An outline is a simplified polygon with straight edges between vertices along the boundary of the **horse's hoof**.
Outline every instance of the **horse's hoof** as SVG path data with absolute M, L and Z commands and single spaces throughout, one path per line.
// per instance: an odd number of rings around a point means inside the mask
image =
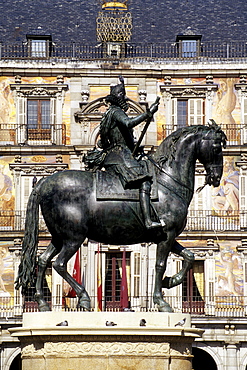
M 163 305 L 163 302 L 161 305 L 157 305 L 158 311 L 161 312 L 170 312 L 170 313 L 174 312 L 174 311 L 170 305 L 166 302 L 165 301 Z
M 44 312 L 51 311 L 49 306 L 45 303 L 44 304 L 40 304 L 38 307 L 40 312 Z
M 82 298 L 79 298 L 77 306 L 77 309 L 82 309 L 88 311 L 92 310 L 91 309 L 91 304 L 90 299 L 85 298 L 81 297 Z
M 170 305 L 161 298 L 159 297 L 154 297 L 153 300 L 154 303 L 157 307 L 159 312 L 174 312 L 174 311 Z

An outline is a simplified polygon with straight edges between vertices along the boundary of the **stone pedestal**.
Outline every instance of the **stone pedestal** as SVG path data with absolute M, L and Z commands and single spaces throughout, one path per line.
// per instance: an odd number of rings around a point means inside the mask
M 24 313 L 23 318 L 23 327 L 11 329 L 11 335 L 19 338 L 22 350 L 22 370 L 75 370 L 79 369 L 98 370 L 191 370 L 192 350 L 192 343 L 195 338 L 201 336 L 202 331 L 191 327 L 189 315 L 171 313 L 151 312 L 146 313 L 139 312 L 46 312 L 42 313 Z M 174 325 L 185 317 L 186 321 L 183 327 Z M 68 321 L 68 326 L 55 326 L 64 320 Z M 106 326 L 106 321 L 111 321 L 117 324 L 116 326 Z M 140 326 L 140 319 L 146 319 L 146 326 Z

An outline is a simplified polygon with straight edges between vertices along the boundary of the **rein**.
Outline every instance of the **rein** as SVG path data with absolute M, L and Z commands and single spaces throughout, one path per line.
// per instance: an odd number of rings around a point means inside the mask
M 193 194 L 194 190 L 189 187 L 177 179 L 176 179 L 173 177 L 162 168 L 156 161 L 152 159 L 149 155 L 145 154 L 145 155 L 152 164 L 162 173 L 168 177 L 173 181 L 177 183 L 183 189 L 180 189 L 180 192 L 175 191 L 174 187 L 170 186 L 167 181 L 161 179 L 157 180 L 158 183 L 174 193 L 187 203 L 188 203 L 187 198 L 191 196 Z

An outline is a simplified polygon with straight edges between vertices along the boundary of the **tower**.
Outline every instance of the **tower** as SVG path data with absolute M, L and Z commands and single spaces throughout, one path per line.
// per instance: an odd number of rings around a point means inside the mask
M 104 57 L 112 57 L 118 58 L 124 53 L 125 47 L 126 42 L 130 40 L 132 33 L 132 18 L 131 14 L 128 10 L 127 0 L 114 1 L 100 0 L 101 6 L 101 11 L 99 11 L 97 19 L 97 39 L 102 43 L 103 47 L 103 53 Z

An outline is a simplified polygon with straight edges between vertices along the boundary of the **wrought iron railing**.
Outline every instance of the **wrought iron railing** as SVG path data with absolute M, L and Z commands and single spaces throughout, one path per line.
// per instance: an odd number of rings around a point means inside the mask
M 227 230 L 228 231 L 239 231 L 247 229 L 247 211 L 225 211 L 203 210 L 189 210 L 185 231 L 218 231 L 222 232 Z M 22 210 L 18 211 L 6 210 L 0 210 L 0 231 L 24 231 L 25 225 L 26 211 Z M 40 231 L 46 231 L 47 229 L 44 220 L 40 215 L 39 226 Z
M 225 211 L 221 210 L 217 211 L 213 210 L 189 210 L 186 227 L 185 228 L 186 231 L 217 231 L 221 232 L 226 231 L 238 231 L 243 230 L 247 228 L 247 211 Z
M 0 123 L 0 145 L 21 145 L 25 144 L 32 145 L 66 145 L 66 125 L 64 124 L 49 125 L 49 127 L 45 129 L 31 129 L 26 125 L 17 125 L 13 123 Z
M 236 145 L 242 145 L 247 143 L 247 128 L 245 125 L 239 124 L 223 124 L 219 122 L 219 124 L 222 130 L 223 130 L 227 137 L 227 146 Z M 162 137 L 163 139 L 170 135 L 173 132 L 179 128 L 181 128 L 179 125 L 165 124 L 162 127 Z
M 97 43 L 92 44 L 68 43 L 53 43 L 46 57 L 39 58 L 35 55 L 30 54 L 30 49 L 27 43 L 0 44 L 0 59 L 5 60 L 31 59 L 44 61 L 49 59 L 74 60 L 124 59 L 145 59 L 179 60 L 197 60 L 208 61 L 212 60 L 216 61 L 227 60 L 235 60 L 247 58 L 247 41 L 237 41 L 235 42 L 204 42 L 199 45 L 197 52 L 193 52 L 191 56 L 182 52 L 179 43 L 163 42 L 165 43 L 127 43 L 121 48 L 121 52 L 116 55 L 107 55 L 105 46 Z
M 218 318 L 233 317 L 245 317 L 247 314 L 247 296 L 228 296 L 183 297 L 181 296 L 166 296 L 165 299 L 171 306 L 176 313 L 187 313 L 193 316 L 209 316 Z M 24 301 L 20 296 L 16 298 L 8 297 L 0 297 L 0 319 L 21 316 L 25 312 L 38 312 L 38 305 L 34 300 Z M 133 312 L 154 312 L 159 310 L 153 303 L 152 297 L 142 296 L 138 297 L 129 297 L 129 310 Z M 77 308 L 77 298 L 72 298 L 52 297 L 48 302 L 52 311 L 80 311 L 82 310 Z M 115 302 L 114 306 L 108 305 L 105 298 L 103 296 L 102 305 L 102 311 L 106 311 L 119 312 L 123 311 L 119 301 Z M 97 297 L 91 297 L 91 311 L 97 311 Z
M 26 210 L 22 210 L 16 211 L 8 210 L 2 211 L 4 210 L 0 210 L 0 232 L 3 231 L 7 232 L 8 231 L 12 232 L 13 231 L 24 231 L 25 228 Z M 47 228 L 44 221 L 43 217 L 40 215 L 39 222 L 39 230 L 42 231 L 47 231 Z

